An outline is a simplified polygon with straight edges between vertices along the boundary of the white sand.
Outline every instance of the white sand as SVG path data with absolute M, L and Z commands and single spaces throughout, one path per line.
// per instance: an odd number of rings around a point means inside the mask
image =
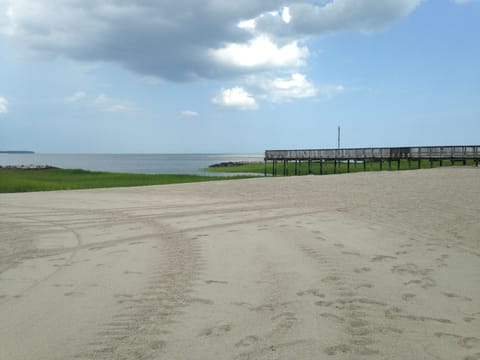
M 480 170 L 472 168 L 445 168 L 432 170 L 258 179 L 155 187 L 0 195 L 0 359 L 449 359 L 480 360 Z

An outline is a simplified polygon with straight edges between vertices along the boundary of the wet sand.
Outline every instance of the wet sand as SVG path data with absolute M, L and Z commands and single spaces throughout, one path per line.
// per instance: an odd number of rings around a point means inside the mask
M 0 359 L 451 359 L 480 360 L 480 172 L 477 168 L 443 168 L 429 170 L 259 179 L 163 186 L 0 195 Z

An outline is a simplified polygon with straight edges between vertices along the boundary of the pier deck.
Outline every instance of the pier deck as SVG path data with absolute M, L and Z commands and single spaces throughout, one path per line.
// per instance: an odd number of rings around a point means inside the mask
M 312 174 L 312 167 L 314 162 L 320 164 L 320 174 L 322 174 L 323 163 L 327 161 L 334 161 L 334 169 L 336 169 L 337 162 L 347 162 L 347 168 L 350 173 L 350 161 L 361 162 L 365 165 L 369 162 L 379 162 L 381 170 L 383 162 L 388 162 L 390 169 L 392 162 L 397 162 L 397 168 L 400 169 L 400 162 L 404 159 L 408 160 L 409 169 L 412 161 L 417 161 L 420 168 L 422 159 L 430 161 L 430 167 L 437 160 L 442 167 L 444 161 L 449 161 L 453 164 L 456 162 L 461 162 L 465 165 L 468 159 L 472 161 L 478 166 L 480 159 L 480 145 L 462 145 L 460 146 L 428 146 L 406 147 L 345 148 L 335 149 L 317 149 L 295 150 L 265 150 L 265 175 L 267 175 L 267 162 L 272 160 L 272 176 L 277 175 L 277 165 L 279 161 L 284 163 L 284 175 L 288 175 L 288 162 L 295 162 L 295 169 L 299 168 L 297 165 L 304 161 L 308 162 L 308 174 Z

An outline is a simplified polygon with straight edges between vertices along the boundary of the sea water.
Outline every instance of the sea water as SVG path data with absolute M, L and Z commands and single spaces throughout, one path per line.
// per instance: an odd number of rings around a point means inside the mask
M 68 169 L 80 169 L 96 171 L 154 174 L 187 174 L 204 175 L 208 174 L 219 175 L 215 173 L 205 173 L 202 169 L 214 164 L 222 162 L 263 162 L 264 154 L 0 154 L 0 165 L 4 166 L 9 165 L 46 165 Z

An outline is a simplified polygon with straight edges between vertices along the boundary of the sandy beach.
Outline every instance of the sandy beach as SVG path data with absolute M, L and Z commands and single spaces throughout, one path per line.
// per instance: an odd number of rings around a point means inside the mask
M 162 186 L 0 195 L 0 359 L 402 359 L 480 360 L 480 168 L 441 168 L 414 171 L 362 173 L 341 175 L 268 178 Z

